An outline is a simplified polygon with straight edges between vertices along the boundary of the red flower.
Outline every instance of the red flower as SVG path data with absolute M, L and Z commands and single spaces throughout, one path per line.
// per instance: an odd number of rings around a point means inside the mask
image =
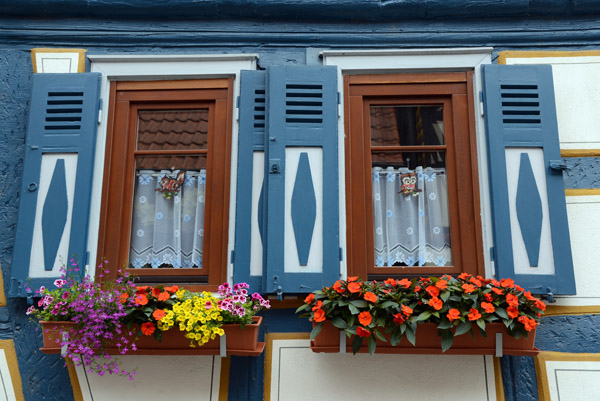
M 471 276 L 470 274 L 466 273 L 461 273 L 458 277 L 459 279 L 464 280 L 468 280 Z
M 166 317 L 166 313 L 165 311 L 160 309 L 156 309 L 152 314 L 152 315 L 157 321 L 162 319 L 165 315 Z
M 537 299 L 535 301 L 535 307 L 545 312 L 546 306 L 541 300 Z
M 389 278 L 385 280 L 384 283 L 388 285 L 395 286 L 397 282 L 396 281 L 396 280 L 392 278 Z
M 462 287 L 465 293 L 472 293 L 475 289 L 475 287 L 471 284 L 464 284 L 460 287 Z
M 398 324 L 402 324 L 406 320 L 401 313 L 396 313 L 398 314 L 393 315 L 394 317 L 393 321 Z
M 485 311 L 487 313 L 492 313 L 495 311 L 495 307 L 490 303 L 486 302 L 481 302 L 481 306 Z M 487 293 L 486 295 L 488 295 Z
M 336 292 L 340 293 L 340 294 L 344 292 L 346 290 L 341 286 L 341 282 L 339 280 L 334 283 L 333 288 Z
M 313 307 L 312 310 L 315 311 L 321 308 L 323 303 L 320 299 Z
M 323 309 L 319 309 L 315 311 L 313 317 L 314 322 L 316 322 L 318 323 L 323 321 L 326 320 L 325 313 Z
M 304 302 L 307 304 L 311 303 L 314 300 L 315 296 L 312 292 L 311 294 L 310 294 L 305 298 Z
M 408 317 L 408 316 L 412 315 L 413 311 L 414 310 L 405 305 L 401 305 L 401 309 L 404 314 Z
M 353 277 L 348 277 L 347 280 L 349 282 L 354 282 L 358 280 L 358 277 L 356 276 L 351 276 Z
M 477 287 L 481 287 L 482 284 L 481 281 L 473 277 L 470 278 L 472 279 L 468 280 Z
M 145 322 L 147 323 L 143 323 L 141 327 L 141 330 L 144 335 L 151 335 L 154 333 L 155 329 L 155 327 L 153 323 L 151 322 Z
M 514 288 L 519 292 L 523 292 L 524 290 L 524 288 L 516 284 L 515 283 Z
M 138 305 L 146 305 L 148 302 L 148 300 L 145 294 L 137 294 L 135 298 L 135 304 Z
M 440 280 L 436 282 L 435 286 L 441 290 L 443 290 L 447 289 L 447 286 L 448 282 L 445 280 Z
M 404 279 L 397 281 L 397 285 L 404 286 L 405 288 L 409 288 L 411 285 L 411 281 L 405 278 Z
M 519 314 L 518 308 L 515 306 L 509 306 L 507 309 L 507 313 L 510 318 L 516 318 Z
M 484 299 L 485 298 L 487 302 L 493 302 L 493 298 L 491 294 L 489 293 L 485 293 L 484 295 Z
M 356 330 L 357 335 L 360 337 L 370 337 L 371 333 L 370 331 L 365 329 L 362 327 L 358 326 Z
M 534 319 L 529 318 L 526 316 L 520 316 L 518 319 L 518 321 L 524 325 L 526 331 L 532 331 L 537 325 L 537 324 Z
M 506 288 L 513 288 L 515 283 L 514 284 L 514 280 L 510 279 L 503 279 L 501 280 L 500 281 L 500 286 Z
M 171 295 L 169 292 L 165 291 L 161 292 L 157 297 L 159 301 L 163 301 L 163 302 L 169 299 Z
M 446 316 L 451 322 L 460 318 L 460 314 L 461 315 L 459 310 L 455 308 L 453 308 L 449 310 Z
M 509 305 L 512 306 L 518 306 L 519 302 L 518 297 L 512 294 L 507 294 L 506 296 L 506 300 Z
M 443 303 L 439 298 L 435 297 L 434 297 L 429 300 L 429 305 L 433 307 L 435 310 L 439 310 L 443 307 Z
M 158 288 L 152 288 L 152 294 L 155 298 L 159 298 L 158 297 L 161 292 L 162 291 Z
M 164 287 L 164 290 L 172 294 L 178 291 L 179 289 L 180 288 L 176 285 L 168 287 Z
M 499 295 L 503 295 L 504 293 L 504 291 L 500 289 L 496 288 L 492 288 L 492 290 L 495 294 Z
M 477 309 L 471 308 L 468 317 L 470 321 L 474 321 L 479 319 L 483 316 L 480 313 Z
M 359 313 L 358 318 L 359 322 L 364 326 L 368 326 L 372 322 L 372 318 L 371 314 L 367 311 L 366 311 Z
M 119 298 L 119 302 L 121 303 L 125 303 L 129 297 L 129 294 L 125 293 L 123 293 Z
M 450 281 L 452 278 L 452 276 L 446 274 L 446 275 L 441 276 L 441 280 Z
M 352 282 L 348 284 L 348 290 L 352 293 L 356 293 L 361 291 L 361 286 L 359 283 L 355 282 Z
M 366 292 L 364 296 L 364 299 L 367 301 L 374 303 L 377 301 L 377 296 L 372 292 Z
M 426 292 L 432 297 L 436 297 L 439 295 L 440 291 L 438 287 L 431 285 L 426 288 Z
M 535 301 L 538 299 L 533 296 L 532 295 L 530 291 L 525 291 L 524 294 L 525 298 L 529 300 L 530 301 Z
M 146 293 L 149 287 L 147 286 L 140 286 L 136 288 L 136 293 L 140 294 L 141 293 Z
M 415 286 L 414 292 L 417 293 L 421 291 L 421 287 L 419 286 Z

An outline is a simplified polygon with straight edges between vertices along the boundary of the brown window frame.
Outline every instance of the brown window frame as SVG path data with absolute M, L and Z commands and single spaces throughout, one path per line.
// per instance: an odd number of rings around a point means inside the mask
M 109 110 L 98 247 L 99 263 L 101 258 L 110 261 L 110 273 L 96 279 L 105 280 L 116 277 L 118 269 L 126 265 L 129 257 L 135 166 L 135 155 L 207 155 L 206 199 L 204 228 L 205 236 L 203 247 L 203 269 L 193 268 L 163 269 L 125 269 L 138 277 L 139 282 L 152 284 L 163 283 L 175 283 L 191 290 L 216 291 L 217 287 L 226 280 L 229 219 L 229 201 L 233 104 L 233 77 L 220 79 L 134 82 L 110 82 Z M 193 109 L 201 107 L 209 109 L 208 142 L 206 150 L 136 150 L 137 132 L 137 110 L 169 108 Z
M 474 106 L 473 71 L 440 73 L 344 75 L 345 111 L 346 214 L 347 222 L 347 262 L 349 275 L 372 279 L 399 276 L 417 276 L 466 273 L 484 275 L 482 227 L 481 222 Z M 373 104 L 444 104 L 445 145 L 416 147 L 411 146 L 385 147 L 388 151 L 444 150 L 446 154 L 453 266 L 439 267 L 375 267 L 372 189 L 371 180 L 371 153 L 384 147 L 371 147 L 369 106 Z M 460 191 L 456 178 L 460 176 Z

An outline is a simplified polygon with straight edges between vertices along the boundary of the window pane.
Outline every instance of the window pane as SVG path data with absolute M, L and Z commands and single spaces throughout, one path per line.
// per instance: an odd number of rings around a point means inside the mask
M 444 145 L 443 106 L 439 105 L 371 105 L 370 110 L 371 134 L 371 146 L 411 146 Z
M 206 156 L 169 157 L 140 157 L 137 161 L 134 191 L 129 264 L 129 268 L 202 268 L 204 235 L 204 214 L 206 194 L 206 169 L 202 167 L 193 169 L 182 167 L 186 164 L 190 166 L 206 166 Z M 174 166 L 174 170 L 163 168 L 150 168 L 147 166 Z
M 137 150 L 146 150 L 206 149 L 208 137 L 208 109 L 201 109 L 197 110 L 152 110 L 140 111 L 138 114 L 138 139 Z
M 374 166 L 372 170 L 375 259 L 375 267 L 406 266 L 451 266 L 452 262 L 446 169 L 442 167 L 437 168 L 418 166 L 412 168 L 395 166 L 399 163 L 391 163 L 388 167 L 380 165 Z M 408 159 L 407 154 L 395 153 L 397 160 Z

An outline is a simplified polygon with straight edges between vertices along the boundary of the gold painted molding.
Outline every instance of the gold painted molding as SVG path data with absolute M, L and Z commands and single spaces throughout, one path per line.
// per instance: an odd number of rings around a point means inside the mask
M 228 393 L 229 381 L 231 358 L 227 357 L 225 358 L 221 358 L 221 370 L 220 374 L 219 395 L 219 401 L 228 401 Z
M 565 353 L 559 352 L 541 351 L 535 358 L 535 366 L 537 378 L 539 401 L 551 401 L 547 374 L 546 363 L 548 361 L 585 361 L 600 362 L 600 354 L 592 353 Z
M 496 392 L 496 401 L 505 401 L 505 396 L 504 392 L 502 376 L 501 372 L 500 357 L 493 357 L 495 386 Z
M 565 189 L 565 195 L 568 196 L 583 196 L 596 195 L 600 195 L 600 188 L 587 188 L 583 189 Z
M 572 315 L 585 315 L 600 314 L 600 306 L 564 306 L 548 305 L 544 314 L 544 316 L 549 316 Z
M 503 51 L 498 53 L 498 64 L 506 64 L 506 59 L 511 58 L 526 58 L 559 57 L 573 57 L 600 56 L 600 50 L 590 50 L 586 51 Z
M 273 341 L 278 340 L 287 340 L 310 339 L 310 333 L 267 333 L 265 340 L 266 344 L 265 349 L 265 360 L 264 367 L 265 365 L 264 380 L 264 394 L 263 401 L 271 401 L 270 395 L 271 383 L 272 375 L 271 375 L 273 351 Z
M 5 293 L 3 278 L 1 267 L 0 265 L 0 307 L 4 307 L 7 306 L 7 301 Z
M 4 350 L 7 364 L 9 370 L 11 381 L 15 396 L 17 401 L 25 401 L 22 388 L 22 383 L 20 374 L 19 370 L 17 357 L 13 340 L 0 340 L 0 349 Z
M 561 157 L 565 158 L 574 157 L 600 157 L 600 149 L 561 149 Z
M 37 70 L 36 55 L 39 53 L 79 53 L 78 61 L 77 72 L 81 73 L 85 72 L 85 57 L 86 49 L 70 48 L 31 48 L 31 55 L 33 68 L 33 72 L 37 74 Z
M 84 401 L 84 400 L 77 374 L 75 366 L 70 360 L 66 361 L 68 373 L 72 388 L 73 392 L 74 400 L 77 401 Z

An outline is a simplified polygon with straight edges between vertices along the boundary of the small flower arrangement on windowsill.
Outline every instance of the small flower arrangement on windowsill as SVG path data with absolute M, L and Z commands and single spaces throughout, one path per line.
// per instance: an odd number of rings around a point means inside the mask
M 343 331 L 352 341 L 353 353 L 359 352 L 364 341 L 368 341 L 368 351 L 373 355 L 378 344 L 390 352 L 410 352 L 411 345 L 421 348 L 420 353 L 434 352 L 435 347 L 446 353 L 453 346 L 471 348 L 494 346 L 493 339 L 485 339 L 491 333 L 506 333 L 509 337 L 504 346 L 517 355 L 521 347 L 532 348 L 535 331 L 546 305 L 509 279 L 494 280 L 462 273 L 457 278 L 449 276 L 395 280 L 391 278 L 383 282 L 363 281 L 355 277 L 337 281 L 333 285 L 314 292 L 305 298 L 305 304 L 296 310 L 313 322 L 312 338 L 315 352 L 335 352 L 335 340 L 339 346 L 339 332 Z M 433 332 L 435 339 L 424 339 L 425 331 Z M 331 335 L 334 342 L 321 342 L 327 335 Z M 466 338 L 474 344 L 464 345 Z M 471 338 L 462 335 L 471 332 Z

